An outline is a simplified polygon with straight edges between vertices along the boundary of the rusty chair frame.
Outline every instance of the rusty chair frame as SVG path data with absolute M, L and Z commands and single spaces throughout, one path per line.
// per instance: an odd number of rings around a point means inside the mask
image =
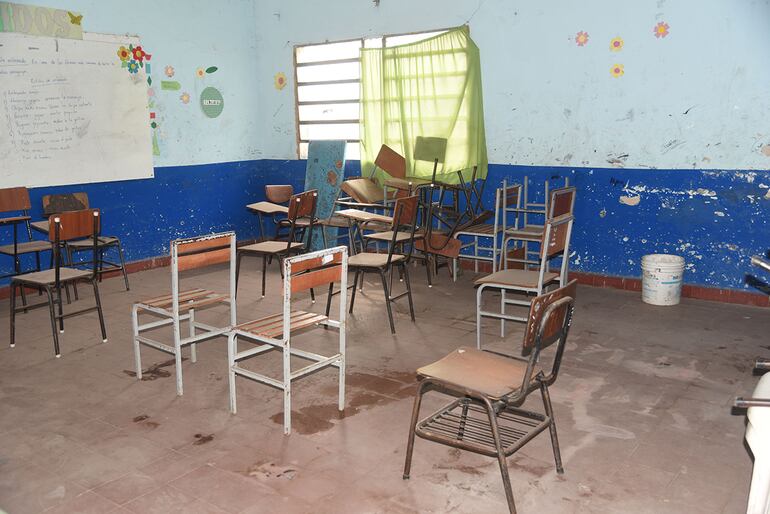
M 98 287 L 97 240 L 99 236 L 101 221 L 100 213 L 97 209 L 78 210 L 51 216 L 49 220 L 49 243 L 53 253 L 53 269 L 21 274 L 13 277 L 10 286 L 10 346 L 15 347 L 15 321 L 16 313 L 45 306 L 49 307 L 55 354 L 58 359 L 61 355 L 59 344 L 59 333 L 64 333 L 64 319 L 97 311 L 103 343 L 108 341 Z M 62 247 L 67 241 L 83 239 L 91 237 L 93 257 L 91 270 L 80 269 L 62 266 Z M 75 311 L 64 313 L 61 290 L 63 286 L 73 285 L 78 282 L 91 282 L 94 291 L 95 305 Z M 25 287 L 35 288 L 44 291 L 47 297 L 47 302 L 16 307 L 17 290 L 23 291 Z
M 553 410 L 548 388 L 556 381 L 561 363 L 572 318 L 576 293 L 576 280 L 566 286 L 536 298 L 531 305 L 522 347 L 524 357 L 514 356 L 466 347 L 461 347 L 437 362 L 420 368 L 417 372 L 420 382 L 415 400 L 410 424 L 403 478 L 409 479 L 416 435 L 423 439 L 497 459 L 510 512 L 515 514 L 516 510 L 506 459 L 542 432 L 549 430 L 557 474 L 564 474 Z M 432 391 L 454 398 L 450 402 L 418 422 L 423 394 Z M 521 407 L 527 397 L 535 391 L 540 391 L 545 412 L 526 410 Z M 542 351 L 554 345 L 549 371 L 539 362 Z
M 235 325 L 228 335 L 228 362 L 230 411 L 237 413 L 235 376 L 240 376 L 283 390 L 284 409 L 283 414 L 285 435 L 291 434 L 291 382 L 329 366 L 339 368 L 338 408 L 341 412 L 344 408 L 346 338 L 346 294 L 340 294 L 339 316 L 338 320 L 329 319 L 333 284 L 340 281 L 342 292 L 347 290 L 348 250 L 344 245 L 286 258 L 283 262 L 283 309 L 281 313 Z M 293 347 L 292 336 L 295 332 L 320 325 L 337 329 L 339 334 L 339 348 L 337 353 L 326 356 Z M 329 285 L 329 298 L 325 314 L 292 310 L 291 305 L 293 294 L 323 285 Z M 241 367 L 241 363 L 248 359 L 271 351 L 280 351 L 282 355 L 282 377 L 278 379 Z M 291 371 L 291 357 L 298 357 L 313 362 L 302 369 Z M 238 350 L 239 338 L 258 344 L 246 350 Z
M 191 238 L 178 239 L 171 242 L 171 294 L 158 297 L 136 303 L 132 307 L 132 321 L 136 376 L 138 380 L 142 380 L 142 369 L 140 348 L 142 344 L 173 355 L 175 359 L 176 389 L 179 396 L 183 395 L 182 366 L 182 349 L 190 345 L 191 362 L 195 363 L 197 359 L 196 344 L 219 336 L 225 336 L 236 323 L 235 278 L 235 265 L 236 235 L 233 231 Z M 180 291 L 180 272 L 221 263 L 229 263 L 229 290 L 227 294 L 220 294 L 210 290 L 198 288 Z M 228 326 L 216 327 L 196 320 L 196 310 L 205 307 L 209 307 L 218 304 L 228 305 L 230 318 Z M 173 339 L 173 346 L 142 335 L 143 331 L 154 329 L 168 325 L 172 325 Z M 143 312 L 151 314 L 160 319 L 139 325 L 139 315 Z M 188 320 L 189 330 L 187 337 L 183 337 L 181 323 Z

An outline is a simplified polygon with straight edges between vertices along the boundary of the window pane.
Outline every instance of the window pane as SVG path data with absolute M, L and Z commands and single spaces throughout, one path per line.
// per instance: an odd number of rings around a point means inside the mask
M 314 85 L 310 86 L 298 86 L 298 101 L 329 101 L 340 100 L 359 99 L 360 87 L 358 83 L 351 83 L 347 84 Z
M 390 47 L 395 46 L 413 43 L 445 33 L 447 31 L 436 31 L 432 32 L 427 32 L 415 34 L 411 34 L 385 37 L 385 43 L 386 47 Z
M 300 122 L 300 139 L 305 140 L 345 140 L 352 139 L 357 140 L 359 137 L 359 123 L 343 124 L 320 124 L 304 125 Z
M 297 67 L 297 78 L 298 82 L 314 82 L 353 79 L 360 79 L 360 65 L 357 61 L 353 63 L 342 63 L 326 65 L 303 66 Z
M 361 45 L 361 40 L 354 41 L 297 47 L 296 54 L 297 62 L 301 63 L 332 60 L 354 58 L 358 58 Z
M 359 103 L 351 103 L 349 104 L 334 104 L 312 105 L 299 106 L 299 117 L 300 121 L 317 120 L 338 120 L 345 119 L 350 120 L 359 119 Z
M 365 39 L 364 42 L 364 47 L 367 48 L 382 48 L 383 44 L 383 40 L 382 36 L 377 38 L 373 38 Z

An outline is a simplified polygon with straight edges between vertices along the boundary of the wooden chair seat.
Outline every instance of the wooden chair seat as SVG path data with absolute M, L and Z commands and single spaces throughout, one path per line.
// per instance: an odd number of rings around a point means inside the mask
M 287 249 L 287 242 L 283 241 L 265 241 L 243 246 L 238 248 L 238 252 L 265 254 L 274 254 L 285 253 Z M 297 242 L 292 242 L 290 249 L 293 250 L 299 250 L 303 247 L 303 243 Z
M 120 240 L 116 237 L 108 236 L 99 236 L 97 243 L 97 247 L 102 247 L 109 246 L 117 244 Z M 86 248 L 91 248 L 93 245 L 93 238 L 87 238 L 89 239 L 78 240 L 67 243 L 70 247 L 79 249 Z
M 55 276 L 55 269 L 50 269 L 41 271 L 23 274 L 15 276 L 12 280 L 17 283 L 28 284 L 38 286 L 52 285 L 56 283 Z M 92 271 L 61 267 L 60 270 L 60 282 L 65 282 L 89 278 L 91 277 Z
M 410 191 L 420 186 L 428 185 L 432 182 L 429 180 L 412 177 L 403 178 L 390 178 L 385 180 L 384 184 L 389 187 L 390 187 L 404 191 Z
M 349 257 L 348 262 L 349 267 L 376 268 L 382 268 L 387 265 L 388 257 L 388 253 L 358 253 L 360 254 L 353 255 Z M 392 263 L 396 263 L 406 259 L 406 255 L 397 254 L 393 254 L 391 260 Z
M 418 375 L 423 378 L 430 378 L 454 385 L 461 389 L 467 389 L 495 399 L 500 399 L 520 389 L 526 373 L 527 365 L 526 361 L 516 359 L 468 347 L 461 347 L 436 362 L 422 367 L 417 370 Z M 535 368 L 532 375 L 533 379 L 540 370 Z
M 283 314 L 276 314 L 239 324 L 233 328 L 259 336 L 270 338 L 281 338 L 283 334 Z M 327 315 L 303 311 L 291 311 L 290 316 L 290 332 L 293 333 L 301 329 L 307 328 L 328 320 Z
M 191 289 L 179 293 L 179 308 L 180 312 L 216 303 L 224 302 L 228 301 L 228 296 L 216 293 L 214 291 L 203 289 Z M 161 309 L 168 309 L 172 307 L 173 301 L 173 296 L 169 294 L 163 296 L 154 298 L 140 302 L 136 305 L 141 309 L 146 306 Z
M 483 284 L 493 285 L 498 283 L 502 286 L 530 288 L 536 288 L 538 285 L 539 271 L 535 270 L 525 270 L 510 269 L 499 271 L 483 277 L 475 281 L 476 286 Z M 559 278 L 559 273 L 551 272 L 544 272 L 543 286 Z
M 390 231 L 385 231 L 372 233 L 364 235 L 364 238 L 378 241 L 389 242 L 393 241 L 393 230 L 388 230 Z M 401 243 L 410 240 L 412 234 L 408 232 L 399 231 L 396 235 L 395 243 Z
M 495 225 L 482 223 L 480 224 L 472 225 L 457 232 L 457 234 L 468 235 L 477 235 L 490 236 L 494 234 L 495 230 Z M 498 226 L 497 232 L 499 233 L 502 229 Z
M 51 250 L 51 244 L 49 241 L 39 241 L 21 242 L 17 244 L 17 254 L 25 254 L 38 252 Z M 14 255 L 14 247 L 13 243 L 12 244 L 0 246 L 0 254 Z
M 246 205 L 247 209 L 248 209 L 258 213 L 269 215 L 278 214 L 288 214 L 288 207 L 270 202 L 264 201 Z
M 505 232 L 505 238 L 512 238 L 520 240 L 535 241 L 539 241 L 542 237 L 545 230 L 543 226 L 529 225 L 522 228 L 514 229 L 507 229 Z

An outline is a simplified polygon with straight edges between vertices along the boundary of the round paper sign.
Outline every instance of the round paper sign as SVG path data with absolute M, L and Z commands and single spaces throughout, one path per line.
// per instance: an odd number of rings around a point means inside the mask
M 213 87 L 207 87 L 201 92 L 200 101 L 200 105 L 203 112 L 208 118 L 216 118 L 222 113 L 224 106 L 224 102 L 223 97 L 219 90 Z

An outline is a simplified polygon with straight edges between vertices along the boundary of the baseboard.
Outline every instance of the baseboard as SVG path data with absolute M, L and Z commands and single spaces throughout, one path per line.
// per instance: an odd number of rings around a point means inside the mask
M 732 289 L 714 288 L 691 284 L 684 284 L 682 288 L 682 297 L 727 303 L 766 307 L 770 307 L 770 296 L 762 294 Z M 611 276 L 573 271 L 569 271 L 569 279 L 577 279 L 579 284 L 597 287 L 618 289 L 641 292 L 642 288 L 641 278 Z M 479 262 L 478 266 L 479 272 L 487 273 L 491 272 L 491 264 L 487 262 Z M 463 269 L 474 270 L 474 261 L 467 259 L 462 259 L 460 264 Z

